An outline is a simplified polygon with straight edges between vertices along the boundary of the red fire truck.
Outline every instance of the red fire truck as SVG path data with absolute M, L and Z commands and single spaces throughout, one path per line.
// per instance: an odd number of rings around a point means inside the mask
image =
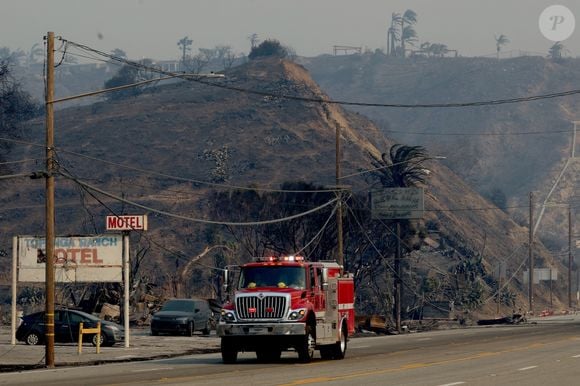
M 342 266 L 331 261 L 309 262 L 298 256 L 285 256 L 263 258 L 241 266 L 232 298 L 224 304 L 216 332 L 221 338 L 221 355 L 224 363 L 235 363 L 239 352 L 250 351 L 255 352 L 259 361 L 274 361 L 279 359 L 282 351 L 293 350 L 297 351 L 300 362 L 309 362 L 318 348 L 323 359 L 344 359 L 348 338 L 354 331 L 354 282 L 352 277 L 343 272 Z M 224 275 L 226 284 L 231 271 L 226 270 Z

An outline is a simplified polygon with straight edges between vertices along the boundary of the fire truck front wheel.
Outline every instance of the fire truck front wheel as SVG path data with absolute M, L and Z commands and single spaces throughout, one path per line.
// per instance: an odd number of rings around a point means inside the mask
M 334 359 L 344 359 L 347 347 L 347 326 L 345 325 L 344 324 L 341 330 L 340 339 L 333 347 L 333 355 Z
M 236 362 L 238 353 L 238 348 L 234 339 L 226 337 L 221 338 L 221 351 L 222 359 L 225 364 L 231 364 Z
M 309 363 L 313 359 L 316 343 L 315 338 L 313 333 L 314 329 L 310 326 L 306 326 L 306 334 L 302 337 L 301 337 L 298 345 L 296 349 L 298 353 L 299 359 L 302 363 Z
M 344 359 L 347 347 L 347 329 L 346 325 L 343 325 L 340 336 L 340 340 L 334 344 L 322 346 L 320 349 L 321 357 L 326 360 L 331 359 L 338 359 L 336 360 Z

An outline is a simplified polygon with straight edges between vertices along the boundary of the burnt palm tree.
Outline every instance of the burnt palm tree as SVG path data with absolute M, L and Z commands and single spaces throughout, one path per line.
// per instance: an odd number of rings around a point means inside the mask
M 557 42 L 549 48 L 549 58 L 554 59 L 552 60 L 557 60 L 562 58 L 562 55 L 565 49 L 564 45 L 560 42 Z
M 424 183 L 429 172 L 422 164 L 431 158 L 424 147 L 420 146 L 411 146 L 399 144 L 395 144 L 390 149 L 388 153 L 383 153 L 380 160 L 376 159 L 370 163 L 376 168 L 372 172 L 372 177 L 380 182 L 385 187 L 409 187 L 414 186 L 420 183 Z
M 372 176 L 386 188 L 403 188 L 412 187 L 425 181 L 428 172 L 421 164 L 429 158 L 425 149 L 421 146 L 410 146 L 399 144 L 394 144 L 387 153 L 383 153 L 380 160 L 376 159 L 371 163 L 376 167 L 372 172 Z M 403 295 L 402 274 L 402 252 L 402 248 L 408 251 L 417 248 L 421 244 L 413 241 L 419 233 L 416 225 L 407 220 L 396 219 L 396 252 L 393 267 L 393 288 L 394 300 L 393 319 L 398 329 L 400 329 L 400 323 Z
M 387 55 L 391 55 L 396 56 L 396 50 L 397 44 L 400 39 L 400 33 L 397 27 L 401 20 L 401 15 L 398 13 L 392 13 L 391 19 L 391 23 L 387 33 Z
M 402 56 L 405 57 L 406 43 L 412 44 L 416 41 L 417 37 L 416 32 L 413 27 L 417 21 L 417 15 L 414 11 L 409 9 L 404 12 L 400 19 L 401 42 L 401 46 Z
M 504 35 L 502 34 L 498 36 L 495 36 L 496 46 L 497 55 L 497 59 L 499 59 L 500 52 L 502 47 L 503 46 L 509 43 L 511 41 Z

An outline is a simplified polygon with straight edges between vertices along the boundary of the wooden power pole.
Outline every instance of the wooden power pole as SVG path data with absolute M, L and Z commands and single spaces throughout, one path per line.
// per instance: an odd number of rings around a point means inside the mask
M 46 111 L 46 184 L 46 194 L 45 215 L 46 223 L 45 254 L 46 258 L 45 269 L 45 281 L 46 301 L 45 310 L 46 320 L 45 359 L 46 367 L 51 368 L 55 367 L 54 348 L 54 297 L 55 293 L 54 272 L 55 224 L 54 191 L 55 193 L 54 176 L 54 111 L 53 107 L 54 93 L 54 32 L 48 32 L 47 37 L 46 95 L 45 103 Z
M 568 306 L 570 310 L 572 307 L 572 264 L 573 260 L 572 249 L 572 210 L 569 206 L 568 216 L 569 230 L 568 228 L 569 233 L 568 242 L 569 249 L 568 264 Z
M 340 138 L 341 134 L 340 125 L 336 122 L 335 135 L 335 147 L 336 158 L 335 162 L 336 180 L 336 186 L 339 190 L 338 194 L 339 200 L 338 200 L 336 217 L 337 225 L 337 258 L 338 264 L 342 266 L 344 265 L 343 244 L 343 234 L 342 211 L 342 191 L 340 187 L 341 171 L 341 153 Z
M 528 292 L 529 304 L 529 312 L 533 313 L 533 288 L 534 268 L 533 245 L 533 231 L 534 227 L 533 220 L 533 192 L 530 192 L 529 197 L 529 239 L 528 254 L 529 284 Z
M 401 332 L 401 303 L 402 295 L 401 297 L 402 287 L 401 262 L 401 232 L 400 221 L 396 220 L 396 239 L 397 237 L 396 251 L 394 263 L 394 276 L 395 274 L 394 283 L 394 310 L 395 314 L 394 316 L 396 328 L 399 333 Z

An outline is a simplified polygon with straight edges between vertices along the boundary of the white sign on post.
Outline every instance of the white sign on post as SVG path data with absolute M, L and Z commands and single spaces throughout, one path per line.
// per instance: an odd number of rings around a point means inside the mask
M 122 235 L 118 234 L 110 234 L 106 235 L 69 237 L 56 237 L 55 242 L 54 256 L 55 262 L 55 281 L 63 283 L 72 282 L 123 282 L 122 265 L 123 246 Z M 18 265 L 18 281 L 25 282 L 44 282 L 46 267 L 46 245 L 44 237 L 21 236 L 17 237 L 18 251 L 17 257 Z
M 418 219 L 423 217 L 424 205 L 423 188 L 385 188 L 371 191 L 371 213 L 373 219 Z

